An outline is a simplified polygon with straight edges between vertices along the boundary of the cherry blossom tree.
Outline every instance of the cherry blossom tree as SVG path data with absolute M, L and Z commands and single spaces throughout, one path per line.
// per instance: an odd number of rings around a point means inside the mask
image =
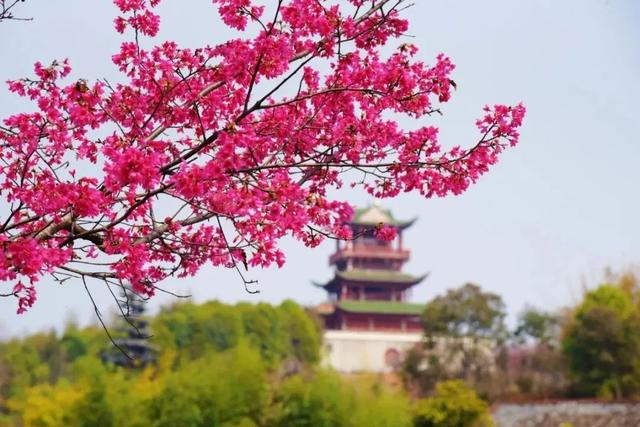
M 34 76 L 8 82 L 10 92 L 33 102 L 33 110 L 8 116 L 0 124 L 0 247 L 0 294 L 17 297 L 19 314 L 35 303 L 37 282 L 46 275 L 62 283 L 70 279 L 95 280 L 151 297 L 165 278 L 193 276 L 205 264 L 236 269 L 246 284 L 243 271 L 251 266 L 283 265 L 285 258 L 277 243 L 288 235 L 313 248 L 325 238 L 352 239 L 347 223 L 354 212 L 348 202 L 330 197 L 336 187 L 349 186 L 361 189 L 376 198 L 391 198 L 402 192 L 416 192 L 427 198 L 462 193 L 495 163 L 505 147 L 516 145 L 525 110 L 523 106 L 488 105 L 476 123 L 480 135 L 467 146 L 443 150 L 438 141 L 438 128 L 424 123 L 451 98 L 453 63 L 441 53 L 428 65 L 416 59 L 417 47 L 401 41 L 408 29 L 404 0 L 270 0 L 213 0 L 223 21 L 236 36 L 221 44 L 189 49 L 169 41 L 152 46 L 160 24 L 156 0 L 113 0 L 122 14 L 114 20 L 115 28 L 125 38 L 112 60 L 122 74 L 119 81 L 74 79 L 67 59 L 47 66 L 36 62 Z M 414 130 L 402 129 L 396 118 L 406 116 L 420 124 Z M 375 228 L 380 238 L 393 239 L 393 229 L 382 226 Z

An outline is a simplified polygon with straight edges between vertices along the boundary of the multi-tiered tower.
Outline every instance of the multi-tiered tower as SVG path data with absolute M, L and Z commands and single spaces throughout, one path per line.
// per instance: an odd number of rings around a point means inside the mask
M 148 326 L 148 322 L 144 316 L 146 303 L 129 288 L 123 288 L 122 299 L 118 303 L 125 318 L 119 329 L 120 335 L 124 335 L 112 341 L 117 347 L 111 348 L 103 354 L 103 360 L 121 366 L 132 368 L 143 367 L 151 363 L 155 362 L 158 349 L 148 341 L 151 336 Z
M 330 258 L 329 263 L 335 266 L 335 275 L 329 282 L 315 285 L 324 288 L 329 296 L 329 302 L 320 306 L 318 311 L 324 319 L 326 330 L 325 339 L 329 352 L 329 360 L 337 369 L 345 371 L 380 371 L 394 363 L 389 360 L 399 358 L 400 351 L 419 340 L 422 329 L 420 317 L 425 305 L 408 302 L 411 288 L 422 281 L 427 275 L 416 276 L 403 272 L 403 267 L 410 257 L 410 252 L 403 247 L 403 233 L 414 221 L 397 221 L 390 212 L 376 205 L 356 210 L 350 226 L 356 239 L 344 242 L 338 241 L 336 251 Z M 374 229 L 381 224 L 397 228 L 397 238 L 390 242 L 377 239 L 374 235 Z

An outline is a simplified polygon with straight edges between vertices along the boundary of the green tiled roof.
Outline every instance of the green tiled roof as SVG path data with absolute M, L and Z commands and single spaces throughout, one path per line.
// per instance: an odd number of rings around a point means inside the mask
M 356 269 L 350 269 L 352 270 L 336 271 L 336 276 L 347 280 L 358 281 L 384 282 L 401 283 L 416 283 L 422 281 L 425 276 L 415 276 L 397 271 L 389 270 L 378 270 Z
M 390 210 L 381 208 L 375 205 L 364 208 L 356 208 L 352 221 L 352 222 L 357 223 L 364 223 L 377 224 L 380 222 L 388 223 L 391 224 L 396 222 Z
M 354 224 L 369 225 L 377 225 L 381 223 L 398 227 L 405 228 L 412 224 L 415 220 L 405 221 L 399 221 L 394 218 L 390 210 L 381 208 L 381 207 L 375 204 L 364 208 L 356 208 L 351 222 Z
M 373 301 L 351 300 L 343 300 L 338 303 L 338 308 L 348 312 L 367 313 L 398 314 L 420 315 L 424 311 L 425 305 L 421 304 L 387 301 Z
M 343 271 L 336 271 L 336 277 L 328 282 L 323 283 L 312 281 L 313 286 L 325 288 L 335 283 L 336 279 L 341 279 L 358 282 L 398 283 L 399 284 L 416 284 L 425 279 L 428 275 L 416 276 L 392 270 L 377 270 L 355 269 Z

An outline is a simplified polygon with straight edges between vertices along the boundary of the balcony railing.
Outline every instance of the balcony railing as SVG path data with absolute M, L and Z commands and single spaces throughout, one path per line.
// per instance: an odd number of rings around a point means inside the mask
M 329 262 L 332 264 L 337 261 L 350 258 L 366 258 L 370 257 L 375 258 L 383 258 L 395 260 L 401 260 L 405 261 L 409 259 L 410 255 L 410 251 L 408 250 L 398 249 L 386 247 L 366 246 L 363 245 L 349 248 L 343 248 L 330 256 Z

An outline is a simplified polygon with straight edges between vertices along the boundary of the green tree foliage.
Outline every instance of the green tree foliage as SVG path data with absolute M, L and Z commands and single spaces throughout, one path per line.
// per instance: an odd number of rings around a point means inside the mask
M 386 387 L 380 382 L 379 378 L 365 377 L 364 383 L 355 383 L 358 402 L 355 409 L 352 414 L 354 427 L 364 426 L 369 427 L 411 427 L 413 424 L 413 409 L 410 401 L 402 390 Z
M 185 366 L 181 369 L 171 373 L 166 377 L 164 387 L 149 403 L 149 417 L 152 421 L 152 425 L 157 427 L 182 426 L 220 426 L 224 424 L 237 423 L 243 419 L 258 421 L 267 403 L 268 390 L 265 367 L 257 350 L 242 345 L 223 353 L 212 353 Z
M 505 333 L 504 318 L 506 314 L 504 303 L 499 295 L 483 291 L 478 285 L 468 283 L 459 288 L 450 290 L 444 295 L 438 296 L 426 305 L 423 317 L 423 324 L 425 333 L 428 337 L 435 336 L 484 338 L 494 339 L 503 338 Z
M 515 343 L 518 347 L 512 348 L 512 352 L 519 354 L 517 366 L 512 366 L 512 371 L 508 373 L 517 386 L 518 393 L 534 398 L 541 398 L 560 397 L 564 395 L 568 386 L 567 369 L 567 362 L 560 348 L 561 332 L 564 319 L 560 313 L 547 312 L 528 306 L 519 316 L 518 323 L 514 333 Z
M 553 346 L 557 345 L 562 321 L 562 317 L 555 313 L 546 312 L 532 307 L 528 307 L 519 315 L 518 324 L 514 333 L 515 337 L 521 340 L 531 339 L 537 344 Z
M 419 401 L 416 406 L 414 423 L 415 427 L 476 427 L 493 425 L 491 421 L 488 405 L 476 395 L 475 391 L 461 381 L 447 381 L 437 384 L 434 397 Z
M 280 408 L 280 413 L 275 423 L 276 427 L 304 427 L 308 426 L 321 427 L 337 427 L 348 426 L 355 403 L 355 397 L 354 390 L 341 381 L 337 375 L 329 372 L 321 372 L 312 379 L 295 376 L 286 381 L 279 389 L 276 399 Z
M 55 333 L 36 334 L 23 339 L 0 343 L 0 426 L 57 425 L 113 425 L 134 427 L 153 425 L 261 425 L 259 421 L 267 407 L 267 396 L 273 391 L 267 374 L 273 375 L 279 372 L 281 364 L 291 359 L 306 369 L 313 369 L 320 358 L 321 331 L 301 307 L 288 300 L 279 306 L 240 304 L 235 306 L 212 302 L 200 305 L 179 304 L 166 308 L 151 321 L 154 335 L 152 343 L 161 349 L 158 364 L 141 371 L 128 371 L 104 364 L 99 357 L 110 345 L 100 328 L 79 329 L 71 324 L 59 338 Z M 58 396 L 68 396 L 68 404 L 41 404 L 45 401 L 58 402 Z M 32 403 L 42 409 L 34 409 Z
M 279 314 L 285 334 L 288 338 L 286 341 L 286 354 L 291 355 L 300 360 L 309 363 L 314 363 L 318 362 L 320 358 L 321 336 L 322 332 L 315 321 L 297 304 L 292 301 L 285 301 L 280 306 Z
M 62 345 L 54 332 L 34 334 L 22 340 L 14 340 L 4 343 L 0 343 L 0 396 L 12 396 L 20 392 L 26 387 L 44 383 L 55 383 L 64 373 L 67 358 L 65 349 Z
M 63 336 L 61 340 L 61 344 L 65 353 L 67 360 L 71 362 L 76 359 L 86 354 L 88 350 L 87 345 L 81 336 L 81 335 L 76 332 L 66 332 Z
M 495 365 L 495 349 L 503 344 L 507 336 L 507 331 L 504 324 L 505 306 L 499 295 L 483 291 L 478 285 L 467 284 L 459 288 L 447 291 L 445 295 L 438 296 L 426 305 L 422 318 L 425 335 L 427 339 L 426 345 L 413 349 L 407 356 L 403 365 L 403 372 L 407 381 L 418 387 L 422 394 L 430 394 L 437 383 L 449 379 L 463 379 L 478 386 L 482 383 L 488 388 L 494 387 L 489 381 L 492 369 Z
M 199 306 L 192 304 L 178 304 L 164 311 L 154 319 L 152 327 L 159 337 L 158 344 L 179 349 L 188 349 L 190 357 L 198 357 L 208 351 L 223 351 L 236 345 L 243 333 L 241 319 L 235 307 L 222 304 L 215 301 Z
M 321 333 L 316 324 L 304 311 L 300 306 L 291 301 L 286 301 L 276 307 L 264 303 L 253 305 L 244 303 L 233 306 L 213 301 L 202 305 L 186 304 L 177 304 L 161 312 L 152 322 L 152 328 L 157 339 L 153 342 L 163 348 L 176 349 L 182 357 L 191 359 L 200 357 L 207 352 L 216 351 L 223 351 L 237 346 L 239 342 L 246 340 L 253 347 L 258 349 L 265 361 L 271 364 L 277 364 L 284 359 L 294 357 L 303 362 L 312 364 L 319 361 Z
M 252 346 L 259 349 L 263 358 L 268 362 L 271 363 L 288 354 L 287 338 L 285 334 L 285 328 L 281 317 L 273 306 L 263 303 L 253 306 L 246 304 L 242 304 L 237 307 L 241 313 L 241 320 L 248 339 Z
M 618 398 L 634 396 L 640 392 L 640 315 L 635 298 L 630 289 L 612 285 L 604 285 L 586 294 L 583 302 L 576 309 L 573 317 L 567 328 L 563 342 L 563 350 L 569 360 L 572 377 L 574 381 L 575 390 L 578 394 L 590 396 L 594 395 L 611 396 Z
M 390 391 L 377 380 L 358 381 L 346 380 L 337 374 L 319 367 L 321 334 L 316 322 L 297 304 L 287 301 L 278 306 L 241 304 L 232 306 L 214 302 L 201 305 L 179 304 L 165 309 L 151 321 L 154 334 L 153 343 L 160 348 L 157 363 L 142 369 L 123 369 L 103 362 L 99 355 L 109 345 L 103 333 L 97 328 L 80 329 L 70 326 L 60 338 L 53 334 L 41 334 L 0 344 L 0 427 L 48 427 L 75 426 L 162 427 L 168 426 L 217 427 L 279 427 L 284 426 L 411 427 L 412 411 L 409 398 L 401 391 Z M 294 360 L 297 369 L 282 369 Z
M 85 394 L 77 403 L 73 410 L 75 412 L 79 427 L 96 427 L 94 426 L 109 427 L 114 426 L 114 415 L 107 399 L 106 392 L 106 386 L 102 377 L 94 377 L 88 390 Z
M 274 400 L 276 409 L 267 425 L 275 427 L 412 427 L 412 410 L 409 400 L 403 391 L 390 389 L 378 380 L 371 377 L 346 380 L 333 371 L 317 371 L 309 375 L 297 375 L 287 379 L 277 389 Z
M 640 292 L 637 282 L 626 277 L 616 285 L 604 285 L 588 294 L 568 319 L 530 308 L 522 314 L 516 332 L 529 350 L 507 385 L 502 384 L 494 358 L 505 336 L 504 305 L 499 297 L 470 284 L 437 297 L 426 306 L 424 317 L 425 334 L 430 340 L 406 354 L 403 372 L 412 392 L 429 397 L 414 403 L 403 390 L 391 389 L 374 376 L 345 377 L 320 367 L 321 331 L 317 322 L 295 303 L 287 301 L 277 306 L 262 304 L 181 303 L 164 309 L 150 321 L 154 336 L 152 342 L 159 350 L 156 364 L 138 369 L 125 369 L 103 362 L 100 356 L 110 344 L 100 328 L 79 329 L 71 324 L 60 337 L 51 331 L 0 343 L 0 427 L 114 426 L 123 427 L 207 426 L 234 427 L 334 426 L 339 427 L 481 426 L 489 423 L 487 404 L 476 395 L 491 398 L 494 389 L 513 390 L 536 397 L 555 396 L 567 378 L 564 373 L 569 368 L 576 393 L 586 396 L 638 397 L 640 393 Z

